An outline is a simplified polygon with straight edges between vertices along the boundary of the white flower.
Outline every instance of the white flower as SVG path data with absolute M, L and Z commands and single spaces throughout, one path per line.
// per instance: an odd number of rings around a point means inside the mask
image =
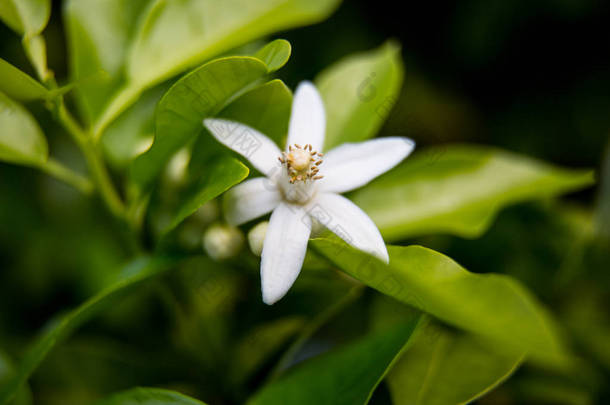
M 283 153 L 272 140 L 254 129 L 239 123 L 220 119 L 205 119 L 204 124 L 217 140 L 248 159 L 253 166 L 266 176 L 245 181 L 227 193 L 227 221 L 233 225 L 242 224 L 272 211 L 261 256 L 261 278 L 263 302 L 273 304 L 284 296 L 297 278 L 302 266 L 313 221 L 317 221 L 354 247 L 371 254 L 388 263 L 389 256 L 381 234 L 374 223 L 360 208 L 339 194 L 362 186 L 395 166 L 411 153 L 415 143 L 407 138 L 397 137 L 380 138 L 356 144 L 346 143 L 322 155 L 326 125 L 324 105 L 315 85 L 304 81 L 298 87 L 294 96 L 286 149 Z

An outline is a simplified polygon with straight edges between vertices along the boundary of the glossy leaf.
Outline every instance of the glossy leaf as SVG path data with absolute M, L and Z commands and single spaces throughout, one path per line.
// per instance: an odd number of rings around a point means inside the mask
M 279 30 L 315 22 L 325 18 L 336 6 L 339 0 L 280 0 L 260 0 L 255 2 L 248 0 L 235 0 L 219 2 L 212 0 L 194 0 L 178 2 L 170 2 L 158 0 L 152 6 L 135 39 L 128 63 L 129 78 L 132 82 L 147 86 L 168 78 L 206 59 L 257 38 Z
M 0 2 L 0 19 L 5 22 L 8 26 L 20 35 L 31 36 L 38 34 L 44 29 L 48 22 L 50 15 L 50 0 L 4 0 Z
M 107 125 L 137 99 L 140 93 L 146 89 L 213 57 L 258 38 L 280 30 L 316 22 L 328 16 L 335 8 L 341 0 L 262 0 L 254 2 L 247 0 L 235 0 L 218 2 L 214 0 L 192 0 L 177 2 L 170 2 L 163 0 L 153 0 L 141 22 L 137 26 L 137 33 L 133 36 L 129 56 L 125 66 L 126 80 L 119 90 L 114 94 L 94 126 L 94 133 L 97 139 L 102 134 Z
M 48 90 L 37 81 L 27 74 L 0 58 L 0 91 L 15 100 L 22 101 L 27 101 L 47 98 L 49 94 Z
M 95 402 L 95 405 L 206 405 L 200 401 L 177 392 L 164 389 L 154 388 L 136 388 L 110 396 L 105 399 Z
M 248 402 L 251 405 L 268 405 L 289 403 L 295 405 L 304 404 L 355 405 L 367 403 L 376 387 L 384 377 L 394 362 L 406 347 L 418 323 L 417 320 L 383 331 L 374 333 L 352 344 L 346 345 L 298 365 L 284 376 L 265 387 Z
M 203 129 L 202 121 L 206 117 L 215 115 L 220 111 L 234 98 L 266 74 L 267 66 L 259 60 L 251 57 L 229 57 L 215 60 L 204 65 L 185 76 L 173 85 L 160 101 L 156 111 L 155 139 L 151 148 L 135 160 L 132 169 L 132 179 L 139 190 L 143 191 L 147 189 L 158 175 L 172 156 L 180 149 L 195 138 Z
M 232 158 L 223 157 L 214 162 L 208 164 L 206 172 L 202 174 L 201 180 L 190 191 L 187 197 L 181 203 L 177 213 L 168 227 L 164 231 L 165 234 L 178 226 L 181 222 L 196 211 L 207 202 L 221 194 L 247 177 L 249 172 L 248 168 L 237 160 Z
M 347 273 L 371 287 L 402 302 L 422 310 L 453 326 L 469 331 L 500 343 L 507 353 L 526 351 L 534 359 L 554 365 L 563 366 L 567 364 L 566 352 L 555 325 L 542 305 L 516 280 L 500 274 L 479 274 L 471 273 L 449 258 L 435 251 L 419 246 L 389 246 L 390 264 L 386 265 L 369 255 L 334 239 L 314 239 L 311 244 L 329 260 Z
M 430 322 L 413 339 L 412 343 L 398 362 L 394 365 L 387 378 L 388 384 L 394 405 L 453 405 L 469 403 L 494 388 L 508 378 L 520 363 L 522 357 L 518 354 L 502 354 L 493 349 L 490 345 L 471 334 L 458 331 L 452 331 Z
M 305 321 L 302 317 L 296 316 L 290 316 L 262 324 L 258 326 L 247 334 L 236 346 L 229 375 L 231 382 L 237 384 L 241 384 L 262 366 L 269 358 L 283 348 L 286 342 L 296 334 L 304 326 Z
M 352 194 L 352 200 L 370 215 L 381 231 L 386 241 L 425 234 L 450 233 L 465 237 L 476 237 L 482 234 L 490 225 L 497 212 L 506 205 L 527 200 L 544 198 L 583 188 L 593 183 L 592 171 L 564 169 L 509 152 L 487 147 L 468 145 L 450 145 L 424 150 L 407 159 L 402 165 Z
M 395 42 L 388 42 L 379 48 L 365 53 L 357 54 L 348 57 L 331 66 L 318 75 L 315 81 L 324 101 L 327 117 L 325 148 L 327 150 L 346 142 L 358 142 L 374 136 L 394 105 L 401 87 L 404 73 L 400 52 L 400 48 Z
M 169 269 L 179 261 L 177 259 L 166 257 L 144 257 L 133 261 L 123 269 L 118 280 L 110 285 L 78 307 L 58 319 L 46 329 L 40 337 L 26 353 L 13 376 L 7 383 L 0 387 L 0 405 L 6 405 L 10 402 L 51 350 L 58 344 L 65 340 L 82 324 L 103 310 L 122 294 L 126 293 L 132 287 L 140 282 L 153 277 Z
M 285 143 L 285 139 L 287 135 L 288 125 L 292 104 L 292 93 L 281 80 L 272 80 L 249 91 L 236 99 L 218 114 L 218 118 L 224 118 L 245 124 L 259 131 L 275 141 L 281 148 Z
M 271 42 L 260 49 L 254 56 L 262 61 L 267 65 L 268 71 L 269 73 L 276 71 L 285 65 L 290 57 L 291 53 L 291 46 L 289 42 L 283 39 L 279 39 Z
M 163 94 L 168 90 L 169 86 L 160 85 L 143 93 L 139 100 L 119 117 L 108 127 L 101 140 L 100 143 L 110 164 L 117 168 L 123 169 L 129 165 L 137 156 L 143 153 L 151 146 L 154 136 L 154 125 L 155 109 Z
M 48 147 L 46 139 L 37 123 L 28 111 L 19 104 L 12 100 L 2 93 L 0 93 L 0 138 L 0 160 L 18 164 L 31 165 L 40 165 L 46 162 L 48 155 Z
M 130 43 L 136 29 L 139 16 L 145 12 L 149 0 L 107 0 L 103 1 L 93 0 L 68 0 L 64 7 L 64 20 L 66 25 L 68 46 L 70 57 L 70 67 L 72 79 L 80 84 L 77 89 L 79 104 L 82 114 L 86 120 L 90 122 L 99 117 L 109 100 L 124 83 L 124 66 Z
M 8 357 L 2 352 L 0 352 L 0 388 L 13 376 L 15 371 L 12 363 Z M 32 405 L 32 395 L 28 386 L 24 385 L 15 396 L 15 400 L 13 402 L 14 405 Z

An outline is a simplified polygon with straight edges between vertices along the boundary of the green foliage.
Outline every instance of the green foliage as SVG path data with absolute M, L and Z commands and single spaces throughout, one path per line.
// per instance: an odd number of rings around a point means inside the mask
M 287 401 L 292 404 L 343 404 L 347 405 L 366 404 L 377 386 L 408 344 L 420 319 L 416 319 L 387 331 L 377 332 L 358 341 L 306 362 L 300 365 L 280 379 L 264 388 L 249 401 L 249 405 L 264 404 L 283 404 Z
M 124 294 L 133 286 L 172 268 L 177 263 L 176 259 L 165 257 L 144 257 L 135 260 L 124 267 L 116 281 L 75 309 L 56 320 L 48 327 L 26 354 L 13 376 L 4 384 L 0 388 L 0 404 L 5 405 L 12 401 L 30 376 L 54 347 L 61 342 L 69 337 L 75 329 L 113 303 L 116 298 Z
M 2 93 L 0 93 L 0 126 L 2 130 L 0 133 L 0 160 L 27 165 L 41 165 L 45 163 L 48 157 L 48 147 L 46 139 L 42 131 L 33 117 L 19 104 L 12 100 Z
M 369 214 L 387 240 L 397 240 L 407 237 L 436 233 L 449 233 L 471 238 L 479 236 L 489 227 L 497 212 L 504 206 L 525 200 L 545 198 L 588 186 L 593 183 L 593 173 L 589 171 L 563 169 L 509 152 L 482 146 L 448 145 L 421 151 L 388 174 L 352 194 L 353 201 Z
M 327 115 L 325 151 L 345 142 L 357 142 L 365 140 L 375 135 L 394 105 L 401 87 L 404 73 L 400 53 L 400 46 L 391 40 L 376 50 L 350 56 L 329 67 L 317 76 L 316 83 L 323 98 Z
M 250 57 L 229 57 L 215 60 L 204 65 L 185 76 L 172 86 L 160 101 L 156 111 L 155 126 L 155 140 L 151 148 L 135 160 L 131 171 L 132 179 L 138 190 L 146 191 L 172 156 L 196 137 L 203 129 L 202 122 L 204 118 L 218 113 L 238 94 L 267 74 L 267 66 L 258 59 Z
M 521 356 L 500 353 L 489 344 L 471 334 L 447 329 L 431 322 L 423 328 L 388 375 L 388 383 L 394 405 L 418 404 L 425 405 L 466 404 L 483 395 L 508 378 L 521 362 Z
M 246 178 L 249 172 L 248 168 L 235 159 L 229 158 L 222 158 L 217 161 L 209 163 L 208 170 L 205 174 L 192 188 L 182 202 L 177 212 L 169 225 L 164 231 L 165 234 L 178 226 L 184 220 L 207 202 L 218 196 L 231 187 Z
M 275 73 L 287 64 L 293 50 L 287 39 L 260 39 L 286 29 L 322 21 L 338 6 L 340 0 L 66 0 L 61 3 L 63 23 L 50 21 L 51 0 L 0 0 L 0 19 L 21 37 L 19 52 L 0 60 L 0 161 L 0 219 L 0 292 L 0 405 L 31 405 L 32 397 L 44 405 L 91 402 L 100 405 L 205 405 L 179 391 L 213 403 L 285 404 L 365 404 L 389 395 L 393 404 L 463 404 L 479 399 L 504 382 L 518 394 L 508 400 L 586 403 L 601 390 L 610 362 L 603 270 L 608 262 L 606 231 L 610 164 L 605 169 L 597 210 L 569 209 L 551 199 L 594 184 L 592 171 L 568 169 L 493 147 L 449 143 L 420 149 L 396 168 L 347 196 L 370 215 L 389 245 L 389 265 L 334 238 L 313 238 L 298 281 L 286 297 L 271 308 L 260 302 L 260 260 L 239 243 L 254 224 L 233 229 L 236 255 L 215 262 L 200 253 L 210 229 L 224 229 L 221 195 L 256 171 L 213 138 L 201 122 L 210 116 L 236 121 L 255 128 L 284 148 L 294 95 Z M 314 80 L 324 100 L 327 121 L 325 149 L 392 133 L 397 128 L 424 143 L 439 134 L 475 119 L 467 102 L 428 85 L 429 79 L 411 72 L 402 94 L 404 70 L 400 43 L 391 39 L 374 50 L 349 55 L 321 71 Z M 292 65 L 280 74 L 289 84 L 300 80 L 336 49 L 312 40 L 317 58 L 295 59 L 308 69 Z M 76 187 L 87 199 L 38 178 L 18 166 L 30 166 Z M 74 338 L 85 351 L 51 353 L 86 323 L 93 324 Z M 382 126 L 396 105 L 395 119 L 414 116 L 424 135 L 408 124 Z M 70 77 L 57 79 L 47 67 L 47 33 L 53 52 L 50 65 Z M 62 65 L 60 28 L 66 29 L 68 67 Z M 525 368 L 509 379 L 524 360 L 543 365 L 545 370 Z M 15 38 L 2 38 L 2 52 L 13 53 Z M 21 65 L 23 51 L 33 66 L 37 80 Z M 112 392 L 141 384 L 175 389 L 137 388 L 107 396 Z M 416 245 L 397 246 L 422 235 L 415 243 L 428 245 L 449 255 Z M 544 205 L 506 207 L 531 200 L 546 200 Z M 468 139 L 458 130 L 442 139 Z M 70 169 L 87 165 L 87 178 Z M 100 196 L 108 211 L 87 197 Z M 472 270 L 493 272 L 482 274 L 467 271 L 448 254 Z M 376 390 L 384 380 L 388 391 Z M 164 274 L 161 283 L 147 283 Z M 574 351 L 585 360 L 573 361 Z M 47 134 L 54 153 L 50 158 Z
M 13 99 L 20 101 L 27 101 L 47 98 L 49 94 L 48 90 L 38 82 L 25 73 L 10 64 L 2 59 L 0 59 L 0 90 Z
M 510 353 L 524 351 L 535 359 L 564 367 L 567 361 L 564 347 L 555 325 L 545 310 L 517 280 L 498 274 L 474 274 L 467 271 L 449 258 L 432 250 L 417 246 L 402 247 L 389 245 L 390 264 L 386 265 L 369 255 L 337 241 L 328 239 L 314 239 L 313 246 L 342 270 L 371 287 L 400 301 L 429 313 L 449 324 L 494 340 Z
M 197 400 L 173 391 L 153 388 L 136 388 L 123 392 L 119 393 L 100 401 L 96 402 L 96 405 L 180 405 L 205 405 L 204 403 Z

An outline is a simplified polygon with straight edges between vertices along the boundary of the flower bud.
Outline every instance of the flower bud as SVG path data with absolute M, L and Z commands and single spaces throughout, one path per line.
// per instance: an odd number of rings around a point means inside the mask
M 216 224 L 209 227 L 203 235 L 203 248 L 210 257 L 215 260 L 224 260 L 236 256 L 243 246 L 244 240 L 243 233 L 237 228 L 226 225 Z
M 269 221 L 263 221 L 258 224 L 251 229 L 248 234 L 248 240 L 249 246 L 253 254 L 257 256 L 261 256 L 264 241 Z

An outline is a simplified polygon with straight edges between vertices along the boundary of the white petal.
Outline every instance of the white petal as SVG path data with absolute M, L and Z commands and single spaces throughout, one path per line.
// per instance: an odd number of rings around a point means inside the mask
M 253 166 L 263 174 L 268 175 L 280 167 L 278 159 L 281 155 L 281 151 L 273 141 L 258 131 L 245 125 L 232 121 L 221 119 L 205 119 L 203 122 L 205 126 L 219 142 L 248 159 Z
M 237 226 L 256 218 L 266 214 L 276 208 L 282 198 L 281 194 L 278 190 L 276 185 L 270 180 L 264 177 L 260 177 L 245 181 L 229 190 L 225 195 L 224 199 L 226 220 L 232 225 Z
M 337 194 L 331 193 L 320 193 L 308 207 L 308 213 L 349 244 L 356 248 L 371 254 L 387 263 L 389 262 L 388 252 L 382 237 L 377 227 L 366 213 L 348 199 Z
M 294 95 L 290 120 L 287 145 L 298 144 L 302 146 L 306 144 L 311 144 L 315 150 L 321 151 L 324 143 L 326 124 L 324 105 L 322 99 L 315 86 L 309 82 L 301 82 L 297 88 Z
M 326 153 L 324 160 L 320 167 L 320 174 L 325 176 L 318 183 L 320 190 L 341 193 L 363 186 L 378 176 L 393 168 L 410 154 L 414 148 L 415 144 L 412 140 L 402 137 L 386 137 L 359 143 L 346 143 Z
M 280 203 L 271 216 L 265 237 L 261 260 L 261 278 L 263 301 L 270 305 L 276 302 L 284 296 L 293 284 L 301 269 L 306 252 L 311 226 L 311 220 L 304 209 L 300 206 Z

